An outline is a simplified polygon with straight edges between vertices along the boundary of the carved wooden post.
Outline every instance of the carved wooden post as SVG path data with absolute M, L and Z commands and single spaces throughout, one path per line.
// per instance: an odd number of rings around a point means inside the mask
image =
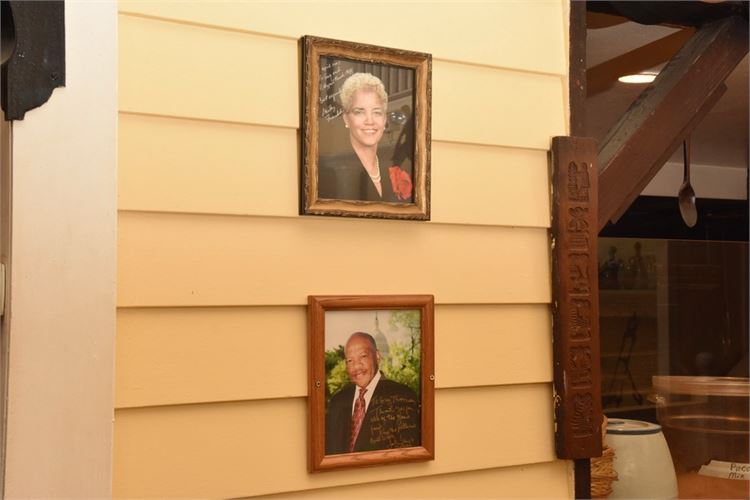
M 555 413 L 556 421 L 556 450 L 559 458 L 578 460 L 601 456 L 602 450 L 601 428 L 602 417 L 600 377 L 597 236 L 597 148 L 595 139 L 574 137 L 554 137 L 552 145 L 553 183 L 552 258 L 554 361 Z

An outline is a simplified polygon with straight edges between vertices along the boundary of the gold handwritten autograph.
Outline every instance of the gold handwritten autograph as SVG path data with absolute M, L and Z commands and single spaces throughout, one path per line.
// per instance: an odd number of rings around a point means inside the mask
M 397 395 L 379 399 L 377 407 L 370 417 L 371 430 L 370 443 L 380 448 L 397 448 L 415 446 L 419 445 L 415 437 L 419 435 L 417 430 L 419 421 L 418 408 L 413 398 Z

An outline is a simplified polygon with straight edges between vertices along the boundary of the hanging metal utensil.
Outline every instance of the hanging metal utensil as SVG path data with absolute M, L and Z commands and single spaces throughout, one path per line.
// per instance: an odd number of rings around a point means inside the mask
M 690 136 L 688 136 L 683 143 L 684 169 L 684 179 L 678 193 L 678 202 L 681 215 L 685 224 L 689 227 L 693 227 L 697 222 L 696 196 L 690 182 L 691 141 Z

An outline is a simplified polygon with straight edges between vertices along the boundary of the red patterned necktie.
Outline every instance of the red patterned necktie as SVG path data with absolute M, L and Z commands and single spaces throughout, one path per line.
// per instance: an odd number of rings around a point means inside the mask
M 349 445 L 349 451 L 352 452 L 353 450 L 365 416 L 365 401 L 364 396 L 367 391 L 367 388 L 360 388 L 359 396 L 355 404 L 352 419 L 351 435 Z

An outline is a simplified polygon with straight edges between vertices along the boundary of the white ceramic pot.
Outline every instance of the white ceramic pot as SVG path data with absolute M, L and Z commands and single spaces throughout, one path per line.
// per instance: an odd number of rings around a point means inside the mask
M 637 498 L 652 499 L 675 499 L 678 494 L 675 472 L 668 447 L 659 425 L 647 422 L 625 419 L 613 418 L 608 421 L 606 443 L 615 450 L 614 467 L 618 475 L 618 480 L 613 483 L 613 493 L 608 497 L 614 499 L 633 499 Z

